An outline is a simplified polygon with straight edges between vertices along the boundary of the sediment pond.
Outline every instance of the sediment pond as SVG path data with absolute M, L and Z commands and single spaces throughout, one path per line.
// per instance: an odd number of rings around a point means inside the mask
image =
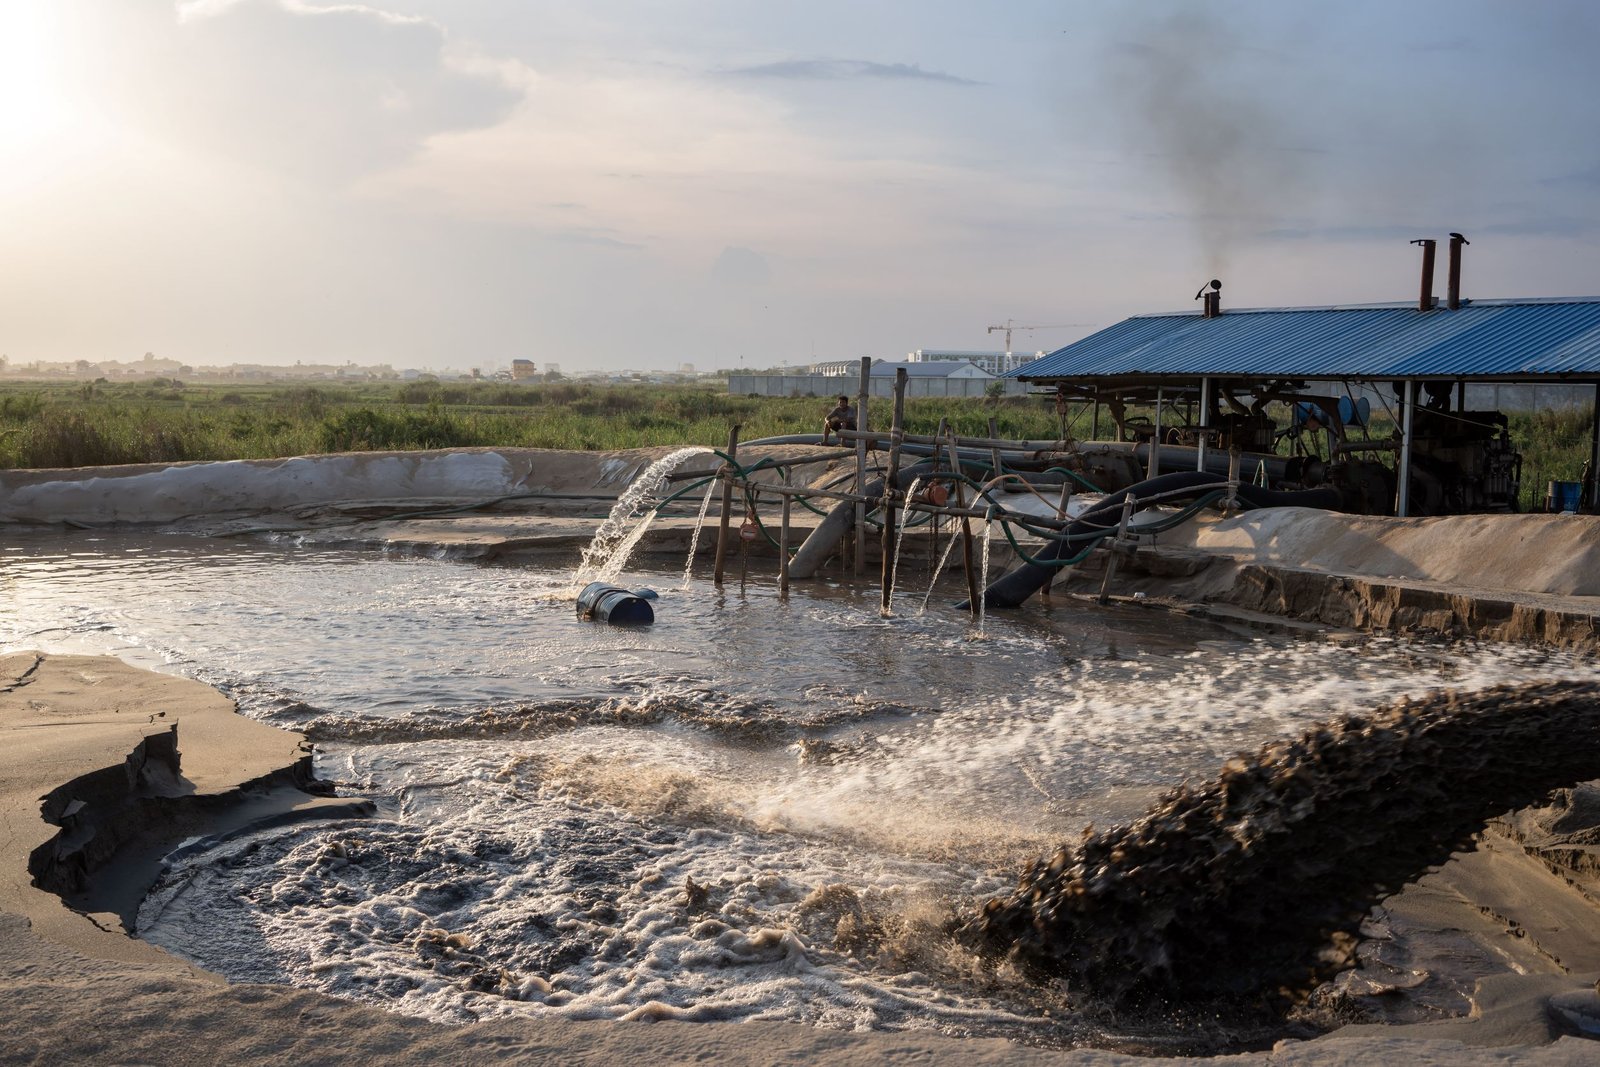
M 0 648 L 107 653 L 209 682 L 235 699 L 243 713 L 311 736 L 320 777 L 379 806 L 376 818 L 268 829 L 191 848 L 165 874 L 141 909 L 138 934 L 231 979 L 293 983 L 447 1022 L 546 1012 L 581 1018 L 787 1019 L 846 1029 L 930 1028 L 1047 1043 L 1116 1040 L 1116 1023 L 1074 1016 L 1056 990 L 982 968 L 943 933 L 950 920 L 1014 885 L 1019 869 L 1085 828 L 1134 818 L 1166 787 L 1212 776 L 1228 757 L 1330 717 L 1432 689 L 1598 675 L 1587 660 L 1532 648 L 1297 637 L 1064 597 L 986 619 L 982 636 L 942 591 L 924 614 L 917 574 L 903 576 L 897 616 L 880 616 L 878 589 L 813 581 L 780 599 L 769 576 L 716 590 L 705 574 L 633 568 L 621 580 L 661 591 L 655 626 L 624 631 L 574 619 L 571 564 L 511 567 L 318 549 L 282 542 L 89 532 L 10 535 L 0 550 Z

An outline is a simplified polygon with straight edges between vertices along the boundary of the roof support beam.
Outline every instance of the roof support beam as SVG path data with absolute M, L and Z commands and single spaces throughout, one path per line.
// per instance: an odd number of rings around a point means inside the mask
M 1156 478 L 1160 472 L 1160 453 L 1162 441 L 1162 423 L 1163 389 L 1158 386 L 1154 411 L 1153 428 L 1153 435 L 1149 443 L 1148 478 Z
M 1589 467 L 1588 509 L 1591 514 L 1600 514 L 1600 380 L 1595 385 L 1594 415 L 1592 426 L 1592 443 Z
M 1414 379 L 1405 379 L 1402 383 L 1402 436 L 1397 478 L 1396 516 L 1409 517 L 1410 472 L 1414 427 L 1414 413 L 1417 383 Z

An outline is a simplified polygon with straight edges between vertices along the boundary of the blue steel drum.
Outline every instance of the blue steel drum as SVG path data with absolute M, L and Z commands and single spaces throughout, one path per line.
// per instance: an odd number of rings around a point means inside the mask
M 577 601 L 576 611 L 580 618 L 591 619 L 614 625 L 647 625 L 654 622 L 654 612 L 648 600 L 632 591 L 602 582 L 593 582 L 584 588 Z
M 1582 493 L 1582 482 L 1548 481 L 1545 505 L 1545 509 L 1547 513 L 1576 512 L 1580 506 Z
M 1347 426 L 1365 427 L 1369 421 L 1371 407 L 1369 399 L 1364 396 L 1353 400 L 1348 396 L 1339 398 L 1338 404 L 1340 421 Z

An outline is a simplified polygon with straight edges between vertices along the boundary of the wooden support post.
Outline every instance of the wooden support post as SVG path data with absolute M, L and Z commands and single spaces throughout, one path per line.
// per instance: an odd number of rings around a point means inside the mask
M 868 409 L 871 363 L 871 356 L 862 356 L 860 365 L 857 404 L 857 431 L 864 433 L 869 430 Z M 865 527 L 866 505 L 859 501 L 855 508 L 855 542 L 854 572 L 857 577 L 863 575 L 866 538 Z M 855 493 L 859 496 L 865 496 L 867 457 L 867 444 L 865 439 L 856 439 L 856 474 Z
M 726 554 L 733 496 L 738 441 L 740 426 L 736 423 L 730 431 L 726 452 L 728 459 L 723 475 L 724 484 L 722 493 L 720 519 L 714 568 L 714 584 L 720 588 L 724 582 Z
M 974 540 L 970 516 L 962 515 L 961 520 L 961 533 L 963 545 L 964 573 L 968 591 L 968 602 L 972 613 L 976 618 L 980 609 L 979 597 L 983 594 L 978 585 L 978 576 L 975 569 L 974 550 Z M 964 473 L 955 437 L 951 431 L 947 446 L 951 465 L 955 471 Z M 965 493 L 966 487 L 960 486 L 957 491 Z M 980 501 L 975 495 L 973 502 L 974 506 Z
M 896 521 L 893 501 L 897 488 L 903 431 L 903 418 L 907 373 L 904 366 L 897 368 L 894 389 L 890 453 L 882 500 L 882 536 L 881 609 L 888 612 L 892 595 L 892 584 L 894 572 L 894 552 Z
M 1109 557 L 1106 563 L 1102 585 L 1097 601 L 1101 606 L 1108 602 L 1110 586 L 1113 580 L 1118 559 L 1132 514 L 1135 503 L 1134 497 L 1130 494 L 1124 498 L 1123 507 L 1117 533 L 1113 540 Z
M 992 477 L 998 477 L 1003 473 L 1001 452 L 997 444 L 991 447 Z M 989 437 L 992 441 L 998 441 L 998 427 L 996 418 L 990 416 L 987 421 Z
M 1069 503 L 1074 488 L 1071 474 L 1064 474 L 1062 486 L 1056 511 L 1057 521 L 1065 521 Z M 1045 598 L 1050 595 L 1055 577 L 1059 575 L 1061 568 L 1052 568 L 1050 576 L 1045 582 L 1040 592 Z
M 788 596 L 790 583 L 789 574 L 789 551 L 792 496 L 785 492 L 782 501 L 781 522 L 779 544 L 779 589 L 782 596 Z
M 941 519 L 935 515 L 930 515 L 930 544 L 928 558 L 928 565 L 930 576 L 940 557 L 939 547 Z M 948 418 L 941 418 L 935 434 L 936 443 L 949 433 Z M 935 443 L 933 457 L 936 472 L 943 449 L 942 444 Z M 954 482 L 950 488 L 954 489 Z

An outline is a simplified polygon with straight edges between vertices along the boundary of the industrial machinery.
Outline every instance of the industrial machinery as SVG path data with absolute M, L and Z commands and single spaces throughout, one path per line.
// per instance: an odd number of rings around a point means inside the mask
M 1168 388 L 1159 419 L 1127 414 L 1128 404 L 1149 404 L 1157 398 L 1147 386 L 1103 400 L 1112 413 L 1120 442 L 1077 442 L 1076 452 L 1086 457 L 1110 449 L 1128 449 L 1137 466 L 1125 477 L 1110 476 L 1106 488 L 1114 490 L 1157 471 L 1203 468 L 1219 473 L 1235 468 L 1241 478 L 1265 487 L 1293 491 L 1330 486 L 1341 490 L 1346 511 L 1364 514 L 1395 514 L 1403 443 L 1399 426 L 1370 435 L 1372 406 L 1367 396 L 1330 396 L 1303 391 L 1304 383 L 1280 381 L 1248 389 L 1219 388 L 1210 399 L 1210 414 L 1202 415 L 1191 391 Z M 1422 516 L 1517 510 L 1523 460 L 1511 441 L 1506 415 L 1497 411 L 1451 410 L 1458 393 L 1450 381 L 1424 383 L 1422 402 L 1413 410 L 1407 514 Z M 1150 463 L 1150 450 L 1160 451 L 1159 464 Z

